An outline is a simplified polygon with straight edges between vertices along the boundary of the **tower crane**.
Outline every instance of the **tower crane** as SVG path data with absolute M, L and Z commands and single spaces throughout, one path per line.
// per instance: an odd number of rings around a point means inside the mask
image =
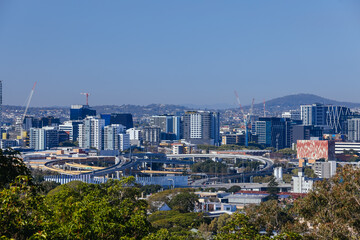
M 247 115 L 245 114 L 241 104 L 240 101 L 239 97 L 236 91 L 236 89 L 234 92 L 239 106 L 245 122 L 245 146 L 248 147 L 248 124 Z
M 90 93 L 80 93 L 81 95 L 85 95 L 86 97 L 86 105 L 88 105 L 88 98 L 90 95 Z
M 266 105 L 265 106 L 266 103 L 264 99 L 263 102 L 263 108 L 264 114 L 263 112 L 264 116 L 265 118 L 266 116 L 266 107 L 265 109 Z
M 255 99 L 253 97 L 251 106 L 250 110 L 250 114 L 252 117 L 253 113 L 254 103 Z
M 20 136 L 21 144 L 23 144 L 23 123 L 25 119 L 30 103 L 36 86 L 37 82 L 35 82 L 28 98 L 27 101 L 26 107 L 23 115 L 21 119 L 20 126 Z

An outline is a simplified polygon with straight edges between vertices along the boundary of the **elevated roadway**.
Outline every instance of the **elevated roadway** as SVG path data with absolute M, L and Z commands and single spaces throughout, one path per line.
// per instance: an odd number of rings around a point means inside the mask
M 82 164 L 74 163 L 70 163 L 66 162 L 65 165 L 66 165 L 73 168 L 82 169 L 91 170 L 89 171 L 96 170 L 101 170 L 105 168 L 106 167 L 101 167 L 93 166 Z
M 123 171 L 126 169 L 134 167 L 141 164 L 145 162 L 148 163 L 156 163 L 169 164 L 190 165 L 194 163 L 192 161 L 178 160 L 171 160 L 166 158 L 164 159 L 157 159 L 143 158 L 139 158 L 136 156 L 129 160 L 123 157 L 120 157 L 120 161 L 116 164 L 110 167 L 100 170 L 87 173 L 85 174 L 90 174 L 94 176 L 99 176 L 104 175 L 111 174 L 115 172 Z
M 145 153 L 140 154 L 133 154 L 131 158 L 127 158 L 124 156 L 120 156 L 116 159 L 113 157 L 115 164 L 109 167 L 104 168 L 98 167 L 88 166 L 76 163 L 73 163 L 73 159 L 58 159 L 45 163 L 45 167 L 50 170 L 57 171 L 63 174 L 67 174 L 71 175 L 76 174 L 96 176 L 102 176 L 124 171 L 126 169 L 132 168 L 145 162 L 148 163 L 156 163 L 182 165 L 190 165 L 195 163 L 195 159 L 204 158 L 217 160 L 218 159 L 244 159 L 252 161 L 258 161 L 263 164 L 263 168 L 258 171 L 250 172 L 242 174 L 232 174 L 219 177 L 203 179 L 195 181 L 192 185 L 196 186 L 200 186 L 208 181 L 227 180 L 236 179 L 242 177 L 258 176 L 271 173 L 272 171 L 273 161 L 267 158 L 261 156 L 257 156 L 240 154 L 186 154 L 172 155 Z M 54 168 L 55 165 L 65 165 L 65 164 L 75 168 L 85 168 L 85 171 L 66 171 L 58 168 Z M 93 167 L 90 171 L 86 167 Z M 87 159 L 84 162 L 92 161 Z M 81 158 L 77 160 L 82 162 Z M 159 172 L 166 173 L 165 171 L 161 171 Z
M 273 162 L 271 159 L 260 156 L 247 155 L 241 154 L 177 154 L 173 154 L 171 155 L 167 155 L 167 158 L 172 159 L 192 159 L 193 161 L 196 159 L 202 158 L 219 159 L 241 159 L 254 161 L 258 161 L 264 164 L 264 169 L 263 167 L 262 171 L 265 171 L 272 168 L 273 164 Z

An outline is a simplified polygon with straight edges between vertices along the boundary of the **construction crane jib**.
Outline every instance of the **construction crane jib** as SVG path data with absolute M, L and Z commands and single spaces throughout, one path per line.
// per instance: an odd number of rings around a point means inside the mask
M 81 95 L 85 95 L 86 97 L 86 105 L 90 105 L 88 103 L 88 98 L 90 95 L 90 93 L 80 93 Z
M 37 82 L 35 82 L 28 98 L 25 110 L 23 115 L 21 119 L 20 126 L 20 134 L 21 142 L 24 142 L 22 141 L 23 139 L 23 123 L 25 119 L 30 103 L 33 96 L 34 92 Z
M 248 118 L 247 120 L 248 116 L 244 113 L 244 111 L 240 102 L 240 101 L 237 91 L 235 90 L 234 92 L 239 106 L 245 122 L 245 146 L 248 147 Z

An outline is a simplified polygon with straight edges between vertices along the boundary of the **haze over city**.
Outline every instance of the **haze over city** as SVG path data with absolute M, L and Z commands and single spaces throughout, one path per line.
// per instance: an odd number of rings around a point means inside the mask
M 358 91 L 360 71 L 358 64 L 360 60 L 360 3 L 356 1 L 315 1 L 143 1 L 0 1 L 0 78 L 3 82 L 3 105 L 23 105 L 35 80 L 38 84 L 31 106 L 68 106 L 74 103 L 84 103 L 84 98 L 79 92 L 91 92 L 90 105 L 105 105 L 165 103 L 170 104 L 235 104 L 234 90 L 238 90 L 240 101 L 244 104 L 250 104 L 253 97 L 256 102 L 295 93 L 310 93 L 341 101 L 360 102 Z

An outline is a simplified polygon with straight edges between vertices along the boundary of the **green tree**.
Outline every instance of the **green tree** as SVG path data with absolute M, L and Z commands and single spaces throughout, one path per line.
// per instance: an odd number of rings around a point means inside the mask
M 254 224 L 256 226 L 261 230 L 265 230 L 268 236 L 272 235 L 274 231 L 279 233 L 280 232 L 288 230 L 287 226 L 294 223 L 293 215 L 289 212 L 290 207 L 279 203 L 275 200 L 270 200 L 257 205 L 253 204 L 246 207 L 245 210 L 246 214 L 249 218 L 250 223 Z
M 155 233 L 151 233 L 151 234 L 143 238 L 143 240 L 180 240 L 185 239 L 183 240 L 187 239 L 182 237 L 172 235 L 167 229 L 163 228 L 161 229 Z
M 265 235 L 261 235 L 257 226 L 251 223 L 248 217 L 243 214 L 239 213 L 234 213 L 231 218 L 223 228 L 221 228 L 215 238 L 217 240 L 268 240 L 272 239 L 277 240 L 301 240 L 302 236 L 296 233 L 288 232 L 283 233 L 274 237 L 270 237 Z
M 272 177 L 271 175 L 267 176 L 256 176 L 253 178 L 253 182 L 258 183 L 266 183 L 270 182 L 270 181 Z
M 159 185 L 150 184 L 152 185 L 147 185 L 141 186 L 140 191 L 147 195 L 151 194 L 156 193 L 163 188 Z
M 208 161 L 200 162 L 196 163 L 191 166 L 191 171 L 194 172 L 208 173 L 212 174 L 217 173 L 227 173 L 227 171 L 228 169 L 226 164 L 218 162 L 215 162 L 211 160 L 206 160 Z
M 44 228 L 43 224 L 47 213 L 44 204 L 44 197 L 37 194 L 35 186 L 29 184 L 29 176 L 21 176 L 16 178 L 15 182 L 11 184 L 9 188 L 3 188 L 0 192 L 0 238 L 24 239 L 40 237 L 44 235 Z
M 135 181 L 133 177 L 125 178 L 120 181 L 115 180 L 111 180 L 104 184 L 95 185 L 78 182 L 71 182 L 70 184 L 62 185 L 50 192 L 45 199 L 48 207 L 52 212 L 49 219 L 46 229 L 49 236 L 58 239 L 115 239 L 119 237 L 125 238 L 140 239 L 150 233 L 151 227 L 146 215 L 147 203 L 143 200 L 137 200 L 140 195 L 139 189 L 133 186 Z
M 152 214 L 148 218 L 154 228 L 158 229 L 156 230 L 166 229 L 173 235 L 190 237 L 192 233 L 188 232 L 193 228 L 199 228 L 200 224 L 207 221 L 204 217 L 202 213 L 181 213 L 175 210 L 169 211 L 158 211 Z
M 45 181 L 38 184 L 38 192 L 41 194 L 45 195 L 47 194 L 52 190 L 59 186 L 60 184 L 53 181 Z
M 220 229 L 215 239 L 218 240 L 246 239 L 252 240 L 257 239 L 263 239 L 259 232 L 257 228 L 249 222 L 249 218 L 243 214 L 238 213 L 234 213 L 231 218 L 224 227 Z
M 292 148 L 283 148 L 285 149 L 281 149 L 277 151 L 277 153 L 281 153 L 286 156 L 293 156 L 297 154 L 297 151 L 295 150 L 290 149 Z
M 23 161 L 19 156 L 19 152 L 9 149 L 4 150 L 0 149 L 0 189 L 6 187 L 8 187 L 10 183 L 13 183 L 17 177 L 21 175 L 28 176 L 28 180 L 30 184 L 31 181 L 31 173 Z
M 305 167 L 304 170 L 304 175 L 307 177 L 312 178 L 316 178 L 317 176 L 314 171 L 311 167 Z M 300 170 L 297 169 L 293 169 L 292 171 L 293 175 L 298 175 L 298 171 Z
M 147 201 L 149 205 L 149 209 L 152 213 L 153 212 L 157 211 L 159 207 L 160 207 L 165 203 L 169 205 L 170 202 L 177 194 L 187 192 L 191 193 L 194 192 L 194 189 L 182 188 L 177 188 L 175 189 L 171 189 L 160 192 L 153 194 L 149 197 L 148 197 Z
M 177 210 L 182 213 L 190 212 L 194 211 L 195 206 L 198 201 L 198 196 L 193 193 L 185 192 L 183 192 L 176 195 L 170 200 L 169 205 L 172 209 Z
M 267 193 L 268 191 L 269 195 L 267 198 L 270 200 L 276 200 L 278 199 L 278 195 L 277 195 L 279 192 L 278 183 L 277 183 L 275 178 L 273 175 L 272 178 L 271 178 L 269 183 L 268 184 Z
M 87 184 L 82 182 L 76 181 L 58 187 L 49 192 L 48 196 L 44 196 L 38 193 L 36 186 L 29 184 L 29 177 L 19 177 L 9 188 L 2 189 L 0 193 L 0 238 L 29 239 L 37 239 L 41 238 L 54 239 L 140 239 L 146 236 L 151 232 L 152 228 L 150 223 L 147 219 L 147 203 L 143 200 L 138 200 L 140 193 L 139 189 L 134 187 L 134 177 L 125 178 L 120 181 L 109 181 L 105 184 Z
M 305 231 L 311 237 L 318 239 L 360 239 L 360 169 L 354 169 L 350 166 L 346 166 L 332 178 L 328 180 L 319 181 L 315 183 L 314 190 L 301 200 L 295 202 L 294 210 L 304 222 L 311 224 L 312 228 Z
M 227 192 L 234 193 L 239 192 L 241 189 L 241 187 L 236 185 L 232 186 L 227 190 Z
M 225 226 L 230 219 L 230 215 L 226 214 L 223 214 L 218 217 L 219 218 L 214 218 L 211 222 L 208 227 L 209 231 L 210 231 L 215 234 L 221 229 Z

